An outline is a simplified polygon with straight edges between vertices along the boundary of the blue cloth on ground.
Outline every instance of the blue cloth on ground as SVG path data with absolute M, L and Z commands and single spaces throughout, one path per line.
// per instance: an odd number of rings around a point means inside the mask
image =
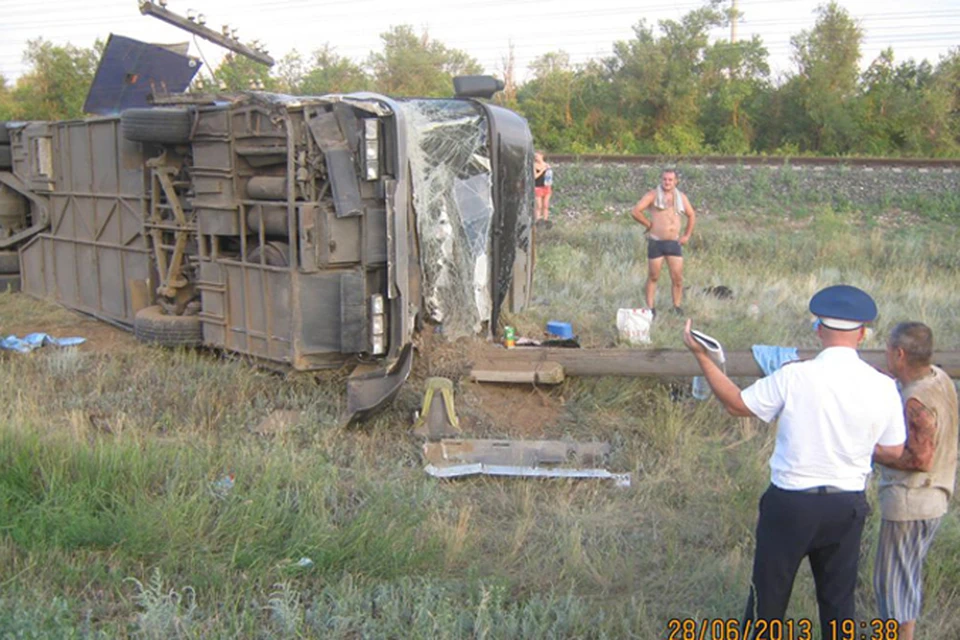
M 21 339 L 14 335 L 7 336 L 6 338 L 0 339 L 0 349 L 15 351 L 21 353 L 28 353 L 37 348 L 47 345 L 62 347 L 76 346 L 85 342 L 85 338 L 79 337 L 55 338 L 45 333 L 31 333 Z
M 799 360 L 798 351 L 796 347 L 785 347 L 765 345 L 752 345 L 752 352 L 754 359 L 765 375 L 770 375 L 781 367 L 786 363 Z

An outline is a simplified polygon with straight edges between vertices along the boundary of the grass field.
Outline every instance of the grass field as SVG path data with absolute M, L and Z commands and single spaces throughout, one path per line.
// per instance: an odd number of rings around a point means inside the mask
M 410 421 L 427 374 L 458 374 L 461 345 L 440 345 L 447 358 L 424 353 L 409 384 L 390 408 L 361 429 L 340 430 L 342 372 L 317 377 L 272 375 L 216 354 L 156 350 L 130 343 L 121 347 L 38 351 L 29 356 L 0 354 L 0 638 L 667 638 L 670 618 L 728 618 L 741 614 L 749 575 L 757 501 L 767 483 L 773 437 L 768 427 L 728 417 L 716 404 L 674 399 L 676 382 L 581 377 L 549 390 L 497 389 L 499 401 L 515 400 L 523 410 L 493 412 L 490 393 L 459 379 L 457 409 L 478 436 L 598 439 L 614 446 L 609 468 L 634 474 L 629 490 L 594 481 L 471 480 L 441 483 L 425 475 Z M 876 296 L 881 312 L 873 347 L 897 320 L 920 319 L 934 327 L 940 348 L 960 347 L 960 327 L 954 308 L 960 277 L 955 229 L 943 220 L 919 217 L 911 227 L 885 225 L 883 212 L 842 211 L 823 202 L 789 215 L 717 208 L 703 216 L 688 253 L 686 309 L 698 325 L 736 349 L 758 342 L 814 347 L 806 304 L 813 290 L 839 281 L 860 285 Z M 547 319 L 569 319 L 586 345 L 615 345 L 615 309 L 641 305 L 645 271 L 640 230 L 618 207 L 560 197 L 555 206 L 556 225 L 539 237 L 535 306 L 509 322 L 534 335 Z M 944 640 L 960 637 L 960 523 L 954 510 L 945 520 L 926 566 L 926 603 L 918 638 Z M 1 294 L 0 334 L 13 325 L 72 326 L 74 314 L 18 295 Z M 874 613 L 870 580 L 878 520 L 874 512 L 865 531 L 858 602 L 865 618 Z M 812 583 L 805 564 L 797 581 L 789 616 L 817 619 Z M 653 345 L 679 347 L 681 320 L 664 315 L 655 324 Z M 297 412 L 286 428 L 265 432 L 257 426 L 277 409 Z M 703 296 L 702 288 L 719 283 L 734 289 L 733 300 Z M 665 275 L 658 294 L 665 307 L 669 285 Z M 232 473 L 232 489 L 220 481 Z

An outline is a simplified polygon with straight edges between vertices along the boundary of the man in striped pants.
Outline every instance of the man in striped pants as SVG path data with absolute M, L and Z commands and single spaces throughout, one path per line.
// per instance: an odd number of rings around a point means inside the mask
M 900 457 L 881 450 L 874 451 L 874 461 L 879 463 L 879 501 L 882 519 L 874 575 L 874 584 L 880 617 L 900 622 L 900 640 L 913 640 L 916 620 L 920 615 L 922 596 L 922 565 L 955 487 L 958 446 L 958 399 L 954 383 L 943 370 L 931 364 L 933 340 L 930 328 L 920 322 L 904 322 L 892 329 L 887 348 L 888 369 L 898 380 L 905 411 L 907 441 Z

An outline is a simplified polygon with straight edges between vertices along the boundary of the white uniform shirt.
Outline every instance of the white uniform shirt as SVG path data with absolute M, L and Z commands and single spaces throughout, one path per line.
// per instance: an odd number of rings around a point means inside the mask
M 832 347 L 822 350 L 815 359 L 786 365 L 771 375 L 761 379 L 740 393 L 744 403 L 758 417 L 768 424 L 779 415 L 776 443 L 770 462 L 772 483 L 781 489 L 801 490 L 819 486 L 832 486 L 849 491 L 863 491 L 871 468 L 871 459 L 875 444 L 894 446 L 904 443 L 906 434 L 902 406 L 895 381 L 861 360 L 854 348 Z

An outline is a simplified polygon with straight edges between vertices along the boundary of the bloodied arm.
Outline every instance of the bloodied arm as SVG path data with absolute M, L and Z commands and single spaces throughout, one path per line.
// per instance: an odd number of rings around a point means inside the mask
M 900 455 L 894 455 L 878 446 L 875 450 L 873 458 L 875 462 L 879 463 L 891 468 L 908 471 L 927 471 L 931 470 L 936 443 L 937 424 L 935 414 L 918 400 L 910 397 L 906 403 L 905 412 L 907 431 L 907 440 Z

